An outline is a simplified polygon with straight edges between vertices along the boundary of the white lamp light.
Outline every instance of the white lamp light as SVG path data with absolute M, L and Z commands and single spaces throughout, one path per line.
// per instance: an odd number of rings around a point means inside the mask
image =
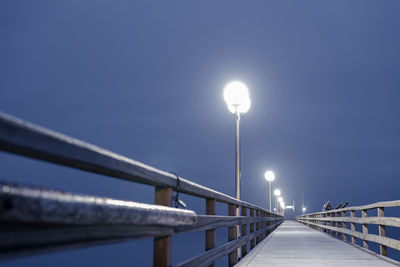
M 225 86 L 223 96 L 224 94 L 224 99 L 227 104 L 229 111 L 233 113 L 246 113 L 249 109 L 251 105 L 251 103 L 247 87 L 242 83 L 238 81 L 233 81 Z
M 281 195 L 281 191 L 279 189 L 275 189 L 274 191 L 274 195 L 278 197 Z
M 275 175 L 273 171 L 268 170 L 268 171 L 265 172 L 264 176 L 267 181 L 270 182 L 274 181 L 275 177 Z

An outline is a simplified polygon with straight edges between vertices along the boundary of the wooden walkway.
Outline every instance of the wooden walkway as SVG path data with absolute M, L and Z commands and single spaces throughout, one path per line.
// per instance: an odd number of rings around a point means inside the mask
M 371 254 L 351 245 L 294 221 L 286 221 L 276 229 L 270 236 L 263 241 L 235 266 L 322 266 L 326 267 L 331 266 L 338 266 L 342 267 L 347 266 L 400 266 L 394 262 L 391 263 Z

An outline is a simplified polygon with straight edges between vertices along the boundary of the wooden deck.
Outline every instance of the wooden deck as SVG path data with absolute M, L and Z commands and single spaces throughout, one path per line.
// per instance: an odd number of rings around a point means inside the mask
M 276 229 L 270 236 L 263 241 L 235 266 L 322 266 L 326 267 L 331 266 L 372 266 L 400 266 L 395 261 L 385 260 L 380 257 L 373 255 L 372 252 L 367 252 L 342 241 L 336 239 L 316 230 L 310 228 L 294 221 L 286 221 Z

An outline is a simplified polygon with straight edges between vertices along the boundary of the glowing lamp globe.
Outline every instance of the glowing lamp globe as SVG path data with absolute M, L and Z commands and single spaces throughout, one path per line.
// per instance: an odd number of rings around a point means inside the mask
M 251 105 L 251 103 L 247 87 L 242 83 L 238 81 L 233 81 L 225 86 L 223 96 L 224 94 L 224 99 L 230 112 L 235 113 L 246 113 L 249 109 Z
M 264 176 L 267 181 L 270 182 L 274 181 L 275 177 L 275 176 L 274 172 L 273 172 L 269 170 L 265 172 Z
M 283 198 L 282 197 L 278 197 L 278 202 L 281 202 L 279 203 L 283 202 Z
M 274 192 L 275 197 L 276 196 L 280 196 L 281 192 L 279 189 L 275 189 Z

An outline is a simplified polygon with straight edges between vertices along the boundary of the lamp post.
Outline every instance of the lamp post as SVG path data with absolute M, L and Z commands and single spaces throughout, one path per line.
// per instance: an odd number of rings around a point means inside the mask
M 267 170 L 269 171 L 266 171 L 264 175 L 265 179 L 269 182 L 269 208 L 270 212 L 272 211 L 271 206 L 271 201 L 272 197 L 271 190 L 271 184 L 274 180 L 275 179 L 275 175 L 273 171 Z M 268 197 L 267 199 L 267 206 L 268 204 Z
M 235 152 L 235 197 L 239 200 L 241 195 L 240 186 L 240 113 L 246 113 L 249 109 L 251 104 L 249 96 L 247 87 L 242 83 L 238 81 L 233 81 L 226 85 L 223 95 L 226 102 L 228 108 L 230 112 L 234 113 L 236 118 L 236 129 Z
M 306 207 L 304 207 L 303 206 L 302 211 L 303 216 L 306 210 Z
M 247 87 L 242 83 L 238 81 L 233 81 L 226 85 L 223 95 L 229 111 L 235 114 L 236 120 L 235 150 L 235 195 L 236 199 L 240 200 L 241 196 L 240 185 L 240 114 L 245 113 L 249 110 L 251 103 L 249 96 Z M 236 227 L 237 233 L 237 237 L 241 236 L 240 235 L 240 228 L 238 224 Z M 240 215 L 239 205 L 236 209 L 236 216 Z M 238 258 L 240 258 L 241 251 L 238 246 L 237 253 Z
M 278 201 L 278 197 L 281 195 L 281 191 L 279 189 L 275 189 L 274 192 L 274 194 L 276 198 L 275 204 L 276 208 L 276 212 L 278 212 L 278 203 L 277 205 Z

